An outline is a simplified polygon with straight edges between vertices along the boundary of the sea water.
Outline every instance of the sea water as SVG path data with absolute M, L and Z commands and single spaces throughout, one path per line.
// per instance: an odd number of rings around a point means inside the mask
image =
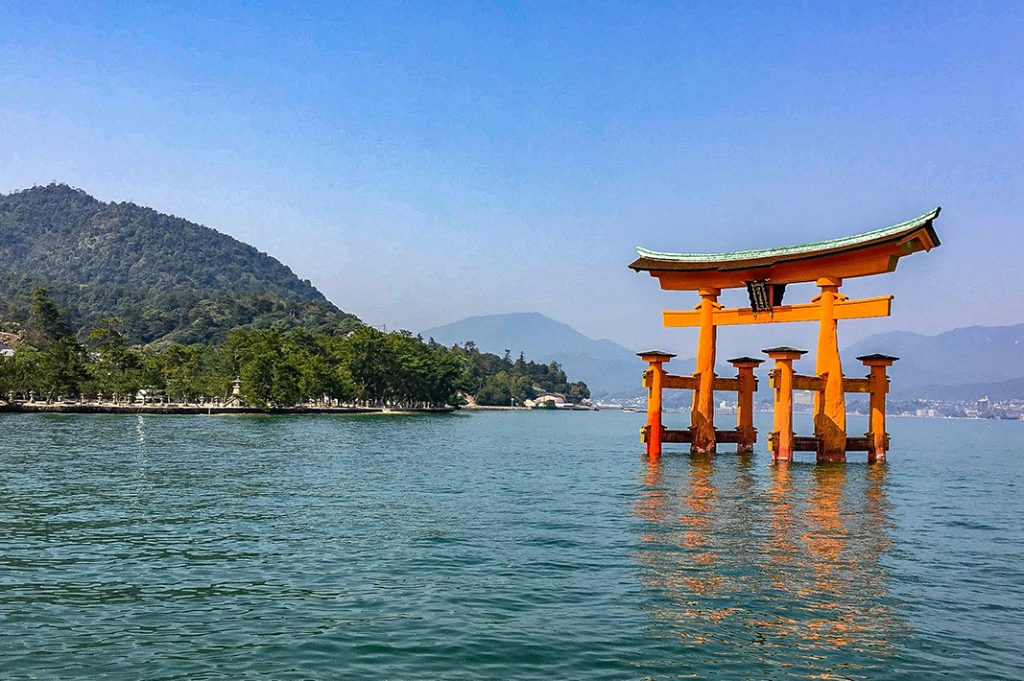
M 644 414 L 605 412 L 482 412 L 435 416 L 309 416 L 304 417 L 0 415 L 0 678 L 119 678 L 768 679 L 1020 679 L 1024 673 L 1024 423 L 983 420 L 890 419 L 893 448 L 886 466 L 851 464 L 772 466 L 762 443 L 752 456 L 666 454 L 657 462 L 645 461 L 637 435 Z

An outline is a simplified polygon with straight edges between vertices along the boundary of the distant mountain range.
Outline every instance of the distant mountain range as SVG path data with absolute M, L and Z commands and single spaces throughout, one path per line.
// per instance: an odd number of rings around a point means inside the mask
M 975 326 L 955 329 L 935 335 L 925 335 L 904 331 L 896 331 L 873 335 L 849 346 L 843 352 L 844 370 L 852 374 L 851 368 L 856 367 L 859 374 L 861 366 L 854 358 L 860 355 L 879 352 L 900 357 L 891 370 L 893 396 L 898 397 L 958 400 L 973 400 L 985 395 L 999 399 L 1024 398 L 1024 323 L 1008 326 Z
M 644 366 L 634 352 L 612 341 L 591 339 L 569 326 L 538 313 L 512 313 L 469 317 L 454 323 L 421 331 L 423 335 L 445 345 L 460 344 L 473 341 L 479 349 L 501 355 L 507 350 L 515 356 L 522 352 L 535 361 L 557 361 L 570 377 L 586 382 L 594 397 L 631 396 L 641 394 L 640 379 Z
M 866 372 L 855 357 L 879 351 L 900 357 L 891 370 L 893 399 L 923 398 L 953 400 L 974 400 L 986 395 L 994 399 L 1024 398 L 1024 324 L 1010 326 L 962 328 L 931 336 L 903 331 L 876 334 L 846 347 L 842 353 L 845 373 L 858 377 Z M 423 335 L 447 345 L 473 340 L 481 350 L 502 354 L 507 349 L 514 355 L 522 351 L 537 361 L 558 361 L 569 374 L 585 381 L 597 397 L 627 397 L 641 394 L 640 379 L 644 366 L 632 351 L 610 340 L 593 340 L 567 325 L 537 313 L 516 313 L 472 317 L 450 324 L 423 331 Z M 694 371 L 694 359 L 677 359 L 672 362 L 672 373 L 685 374 Z M 767 363 L 759 371 L 762 396 L 767 396 Z M 731 373 L 730 367 L 717 367 L 722 375 Z
M 107 316 L 121 317 L 129 340 L 144 343 L 159 341 L 200 342 L 219 341 L 233 327 L 261 328 L 277 325 L 329 332 L 349 330 L 359 325 L 359 319 L 334 307 L 309 281 L 300 279 L 284 264 L 251 246 L 209 228 L 130 203 L 106 203 L 67 185 L 51 184 L 0 196 L 0 321 L 24 319 L 27 296 L 36 285 L 45 286 L 67 311 L 75 330 L 86 331 Z

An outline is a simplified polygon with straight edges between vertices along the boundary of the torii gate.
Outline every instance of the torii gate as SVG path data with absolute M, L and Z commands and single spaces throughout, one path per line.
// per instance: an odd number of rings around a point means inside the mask
M 665 327 L 700 327 L 694 377 L 671 377 L 661 368 L 673 355 L 656 351 L 638 354 L 650 364 L 644 378 L 650 394 L 644 437 L 649 454 L 660 454 L 663 434 L 669 434 L 669 441 L 689 441 L 693 452 L 712 452 L 723 433 L 714 428 L 714 389 L 739 391 L 742 404 L 751 388 L 742 379 L 746 369 L 751 373 L 759 361 L 747 357 L 732 361 L 741 370 L 737 379 L 718 379 L 714 373 L 717 327 L 729 325 L 816 321 L 819 325 L 815 377 L 793 375 L 791 362 L 805 352 L 791 348 L 774 348 L 764 351 L 778 363 L 772 377 L 776 388 L 776 431 L 772 448 L 777 458 L 789 458 L 793 449 L 816 449 L 819 461 L 844 461 L 847 449 L 868 449 L 871 461 L 883 456 L 889 442 L 884 433 L 884 395 L 888 381 L 883 372 L 896 358 L 881 356 L 859 358 L 872 368 L 870 379 L 844 379 L 837 336 L 837 320 L 890 316 L 892 296 L 852 300 L 838 292 L 844 279 L 893 272 L 900 258 L 922 250 L 927 251 L 941 244 L 932 224 L 941 210 L 937 208 L 921 216 L 893 226 L 843 238 L 788 247 L 714 254 L 665 253 L 638 248 L 639 257 L 628 266 L 637 272 L 646 271 L 658 279 L 662 289 L 696 291 L 701 299 L 694 311 L 663 311 L 663 322 Z M 874 418 L 866 447 L 852 447 L 846 435 L 846 391 L 871 392 L 872 411 L 882 403 L 881 422 Z M 792 412 L 791 395 L 780 395 L 780 385 L 787 380 L 790 394 L 793 388 L 815 390 L 814 438 L 794 438 L 790 424 L 779 431 L 780 409 Z M 661 427 L 661 387 L 692 388 L 694 392 L 690 429 L 674 435 Z M 821 293 L 806 304 L 781 305 L 786 284 L 815 282 Z M 750 308 L 725 309 L 717 300 L 722 288 L 747 288 L 751 304 Z M 753 443 L 729 430 L 727 438 L 744 449 Z M 748 427 L 741 416 L 737 433 Z

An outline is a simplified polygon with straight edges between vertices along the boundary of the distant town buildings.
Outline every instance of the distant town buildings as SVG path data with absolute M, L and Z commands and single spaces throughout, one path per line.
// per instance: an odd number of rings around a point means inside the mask
M 894 400 L 890 402 L 889 413 L 896 416 L 927 418 L 983 418 L 1013 420 L 1024 420 L 1024 398 L 998 400 L 985 396 L 976 400 L 952 401 L 919 399 L 915 400 Z M 609 400 L 596 405 L 601 409 L 625 408 L 632 409 L 645 409 L 645 402 L 643 398 Z M 810 414 L 813 409 L 813 400 L 808 398 L 800 399 L 796 397 L 802 393 L 794 392 L 794 410 L 798 413 Z M 867 414 L 867 402 L 851 400 L 847 405 L 848 414 Z M 734 413 L 736 409 L 736 401 L 720 400 L 716 402 L 716 411 L 720 413 Z M 762 399 L 755 402 L 755 412 L 770 412 L 772 407 L 771 401 Z M 683 404 L 665 410 L 671 412 L 688 413 L 691 406 Z

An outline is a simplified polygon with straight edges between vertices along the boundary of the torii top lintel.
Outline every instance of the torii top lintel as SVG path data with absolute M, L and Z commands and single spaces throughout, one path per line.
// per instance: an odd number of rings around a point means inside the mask
M 772 249 L 739 251 L 728 253 L 705 254 L 669 253 L 637 248 L 639 257 L 628 266 L 638 272 L 645 271 L 658 278 L 663 289 L 684 290 L 743 288 L 749 281 L 767 280 L 775 284 L 813 282 L 822 277 L 852 278 L 895 271 L 899 258 L 922 250 L 927 251 L 941 244 L 932 224 L 939 214 L 940 207 L 918 217 L 889 227 L 837 239 Z

